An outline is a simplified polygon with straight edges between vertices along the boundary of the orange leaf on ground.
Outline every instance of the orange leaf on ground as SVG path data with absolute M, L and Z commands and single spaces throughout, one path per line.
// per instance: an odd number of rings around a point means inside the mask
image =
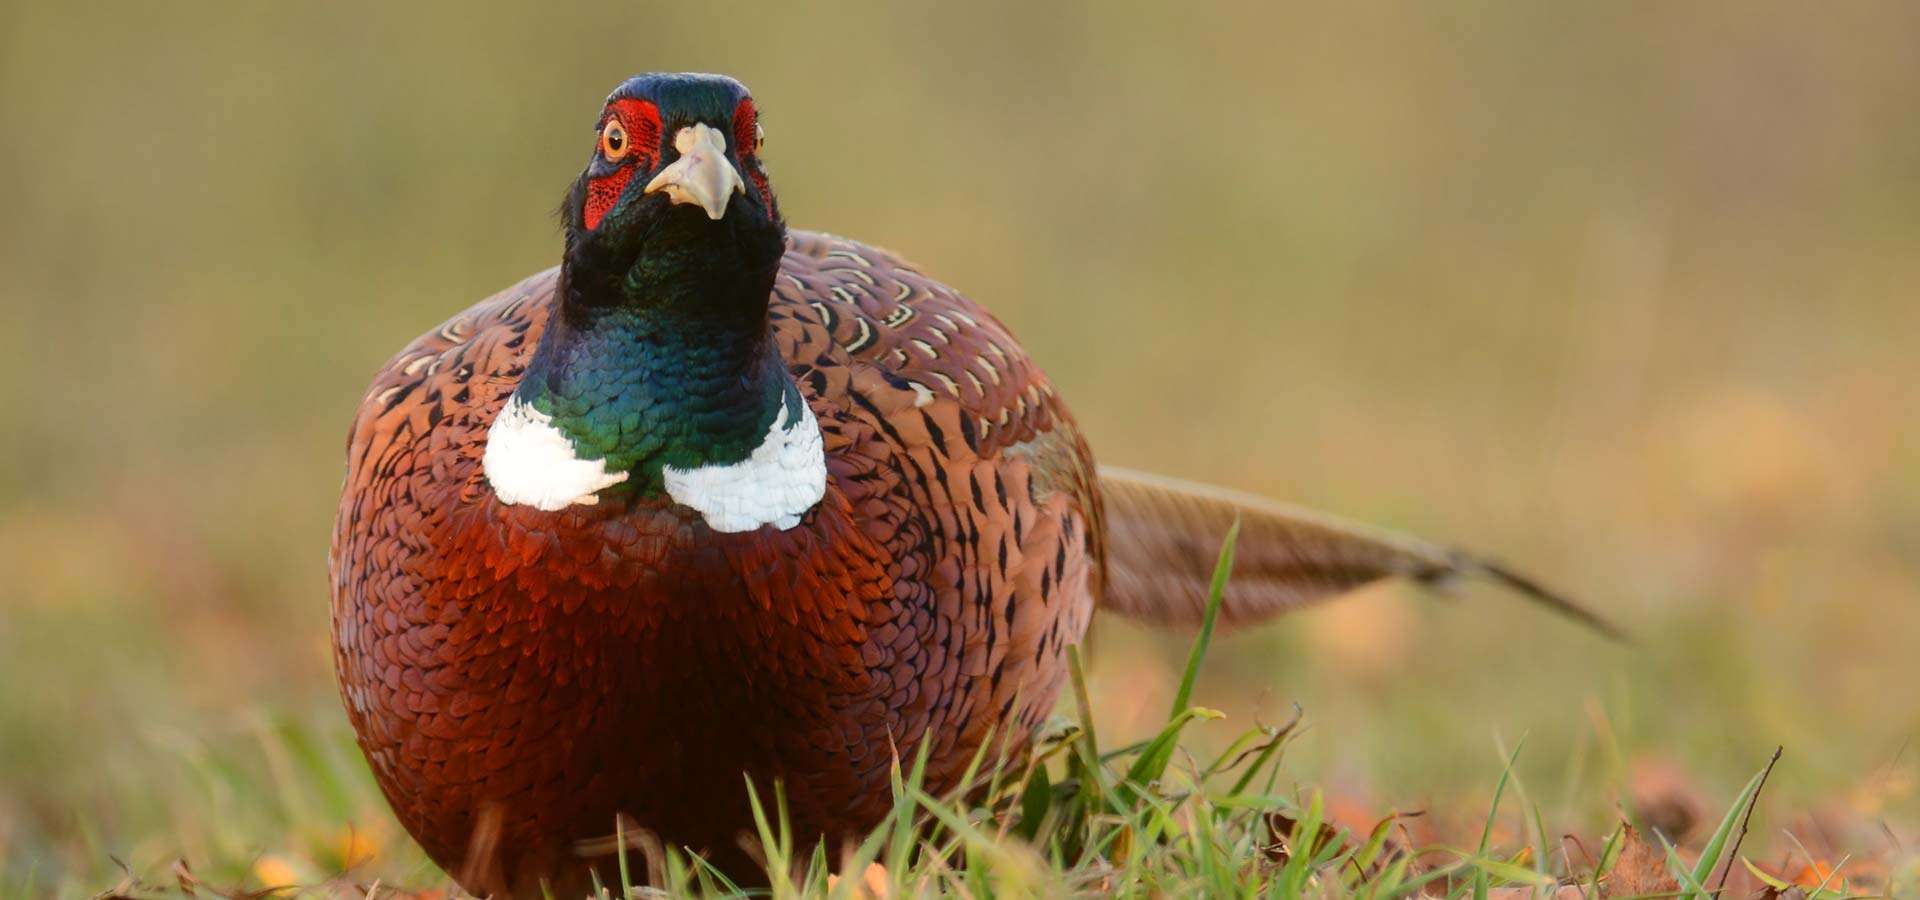
M 859 887 L 855 889 L 854 896 L 863 900 L 886 900 L 890 895 L 887 869 L 877 861 L 868 864 L 862 873 Z M 838 884 L 841 879 L 837 874 L 828 874 L 828 887 L 831 892 Z
M 1823 860 L 1816 860 L 1800 869 L 1791 880 L 1796 885 L 1812 888 L 1824 886 L 1831 888 L 1837 887 L 1842 883 L 1836 878 L 1834 866 Z

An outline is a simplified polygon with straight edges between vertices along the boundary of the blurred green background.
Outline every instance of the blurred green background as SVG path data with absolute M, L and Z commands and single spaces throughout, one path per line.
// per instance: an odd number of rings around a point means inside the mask
M 1846 808 L 1912 822 L 1920 705 L 1920 7 L 1908 4 L 1263 4 L 536 4 L 106 4 L 7 0 L 0 13 L 0 536 L 0 884 L 102 877 L 113 853 L 143 869 L 180 855 L 246 860 L 347 821 L 400 849 L 354 757 L 329 674 L 325 558 L 349 418 L 373 369 L 418 332 L 558 257 L 554 207 L 590 151 L 600 98 L 625 75 L 658 68 L 725 71 L 749 83 L 765 111 L 774 181 L 790 221 L 894 248 L 996 311 L 1055 378 L 1105 461 L 1229 485 L 1490 551 L 1607 610 L 1642 639 L 1618 648 L 1488 589 L 1447 604 L 1388 588 L 1218 642 L 1198 695 L 1241 725 L 1304 705 L 1311 726 L 1288 771 L 1384 809 L 1483 797 L 1500 768 L 1494 745 L 1531 735 L 1520 771 L 1573 823 L 1596 821 L 1641 768 L 1669 766 L 1720 801 L 1784 742 L 1767 809 Z M 1107 623 L 1095 634 L 1094 688 L 1107 730 L 1138 735 L 1162 712 L 1186 640 Z M 300 785 L 316 764 L 339 778 L 314 791 Z

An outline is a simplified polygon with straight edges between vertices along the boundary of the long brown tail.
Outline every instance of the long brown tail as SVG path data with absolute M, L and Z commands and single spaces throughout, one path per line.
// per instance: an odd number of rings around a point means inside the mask
M 1385 578 L 1404 577 L 1435 587 L 1462 578 L 1478 577 L 1494 581 L 1617 640 L 1625 637 L 1619 629 L 1585 608 L 1498 564 L 1465 553 L 1247 495 L 1163 477 L 1102 466 L 1099 479 L 1106 522 L 1107 577 L 1102 605 L 1123 615 L 1166 626 L 1197 626 L 1201 621 L 1220 544 L 1236 517 L 1241 521 L 1232 575 L 1221 604 L 1220 623 L 1224 626 L 1251 624 Z

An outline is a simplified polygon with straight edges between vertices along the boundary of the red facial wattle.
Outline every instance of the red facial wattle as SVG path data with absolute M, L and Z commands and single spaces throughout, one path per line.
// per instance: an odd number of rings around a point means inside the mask
M 595 229 L 617 203 L 636 172 L 650 170 L 657 158 L 661 131 L 659 110 L 652 102 L 635 99 L 621 99 L 610 105 L 602 119 L 596 153 L 615 167 L 609 173 L 589 180 L 583 211 L 583 224 L 589 230 Z M 616 123 L 624 131 L 617 157 L 606 139 L 610 123 Z
M 733 142 L 741 162 L 742 169 L 754 185 L 764 207 L 771 212 L 773 205 L 769 183 L 764 171 L 757 165 L 749 165 L 747 161 L 757 155 L 760 142 L 760 133 L 757 120 L 757 111 L 751 98 L 741 99 L 736 107 L 733 119 Z

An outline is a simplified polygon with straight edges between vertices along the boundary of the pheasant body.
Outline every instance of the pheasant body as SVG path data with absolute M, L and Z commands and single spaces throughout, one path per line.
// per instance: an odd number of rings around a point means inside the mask
M 1054 391 L 998 323 L 976 306 L 881 251 L 825 236 L 795 233 L 769 301 L 773 339 L 820 427 L 828 466 L 826 498 L 795 527 L 726 534 L 672 500 L 616 497 L 555 512 L 492 501 L 481 461 L 486 436 L 554 313 L 557 271 L 543 273 L 469 310 L 411 344 L 377 376 L 349 442 L 350 474 L 334 549 L 337 663 L 350 715 L 380 781 L 404 824 L 449 871 L 462 871 L 475 828 L 494 815 L 500 830 L 480 883 L 512 885 L 513 871 L 564 871 L 575 841 L 609 833 L 619 812 L 675 841 L 728 854 L 749 813 L 740 774 L 782 782 L 798 828 L 849 837 L 884 813 L 892 756 L 929 737 L 931 786 L 948 784 L 996 727 L 1014 753 L 1058 693 L 1065 649 L 1085 633 L 1099 573 L 1091 458 Z
M 950 788 L 979 753 L 1016 758 L 1062 687 L 1067 648 L 1081 641 L 1096 605 L 1160 624 L 1196 623 L 1220 539 L 1235 519 L 1245 524 L 1221 621 L 1247 624 L 1381 578 L 1487 575 L 1582 618 L 1588 615 L 1513 573 L 1463 554 L 1247 498 L 1096 467 L 1064 403 L 1008 331 L 981 307 L 885 251 L 826 235 L 787 230 L 760 158 L 758 114 L 743 85 L 719 76 L 642 75 L 619 86 L 597 120 L 594 152 L 561 212 L 567 240 L 561 264 L 476 305 L 411 343 L 376 374 L 348 435 L 348 472 L 330 551 L 335 659 L 343 700 L 377 780 L 405 828 L 472 893 L 565 896 L 586 886 L 620 818 L 740 873 L 750 870 L 738 838 L 752 827 L 745 775 L 762 791 L 781 784 L 796 834 L 837 846 L 866 832 L 890 807 L 890 766 L 925 751 L 928 789 Z

